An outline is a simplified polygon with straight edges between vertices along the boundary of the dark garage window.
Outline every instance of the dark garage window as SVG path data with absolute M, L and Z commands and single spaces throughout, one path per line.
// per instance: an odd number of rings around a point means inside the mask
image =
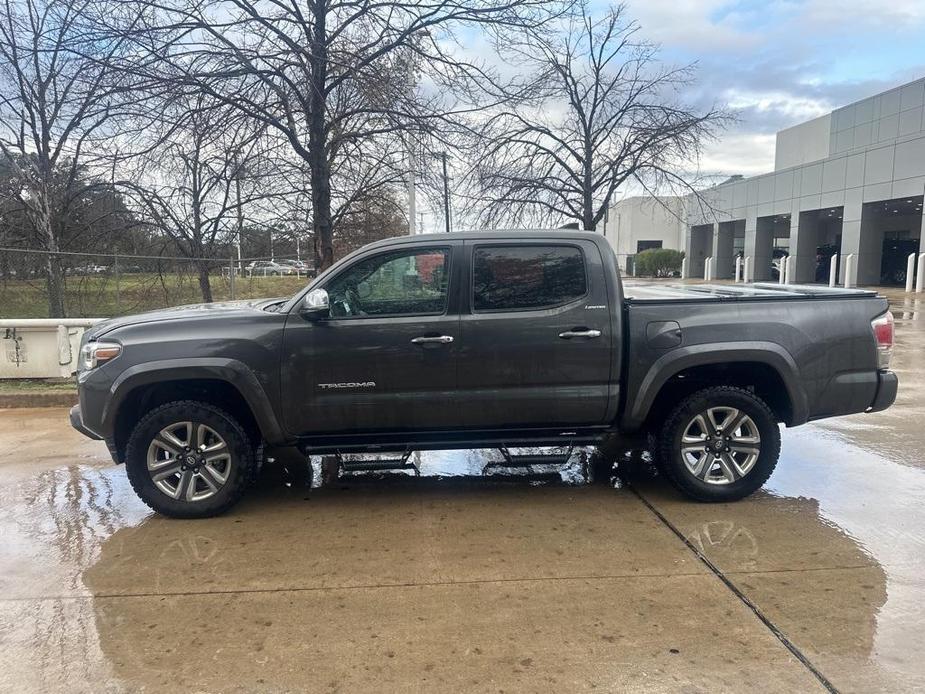
M 552 307 L 572 301 L 585 295 L 587 287 L 583 258 L 580 250 L 572 246 L 495 246 L 476 248 L 474 254 L 473 281 L 473 308 L 477 311 L 522 310 Z

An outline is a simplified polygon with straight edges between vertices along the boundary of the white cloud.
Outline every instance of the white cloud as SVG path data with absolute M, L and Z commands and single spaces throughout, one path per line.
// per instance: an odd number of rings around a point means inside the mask
M 699 51 L 704 50 L 717 51 L 734 49 L 753 48 L 762 41 L 761 37 L 743 30 L 738 25 L 737 16 L 731 13 L 718 20 L 714 19 L 717 13 L 729 5 L 728 0 L 630 0 L 627 4 L 628 15 L 640 22 L 645 37 L 667 46 Z
M 809 0 L 805 5 L 801 14 L 801 20 L 811 24 L 818 23 L 830 29 L 835 25 L 847 27 L 852 30 L 873 26 L 888 27 L 898 32 L 904 29 L 913 29 L 915 24 L 925 21 L 925 3 L 921 0 L 891 0 L 887 2 L 880 0 L 852 0 L 847 3 L 843 0 Z
M 770 172 L 774 167 L 775 144 L 776 140 L 775 135 L 747 133 L 731 133 L 718 141 L 710 144 L 706 147 L 701 160 L 701 169 L 706 174 L 728 175 L 739 174 L 750 176 Z

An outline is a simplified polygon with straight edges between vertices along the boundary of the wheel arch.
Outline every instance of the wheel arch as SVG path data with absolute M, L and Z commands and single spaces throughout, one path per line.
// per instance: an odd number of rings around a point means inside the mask
M 623 428 L 633 431 L 658 422 L 679 399 L 693 392 L 712 385 L 730 385 L 750 390 L 767 403 L 779 420 L 790 427 L 807 422 L 807 398 L 799 379 L 799 372 L 791 356 L 778 345 L 750 343 L 746 345 L 731 345 L 725 346 L 703 345 L 673 352 L 663 356 L 653 364 L 640 385 L 636 399 L 628 409 Z
M 286 439 L 265 391 L 253 373 L 242 363 L 229 359 L 205 359 L 201 360 L 167 360 L 149 363 L 130 368 L 114 381 L 103 415 L 104 427 L 112 433 L 117 460 L 123 461 L 127 441 L 134 423 L 148 410 L 173 400 L 196 400 L 214 405 L 234 416 L 258 443 L 261 438 L 273 444 L 282 444 Z

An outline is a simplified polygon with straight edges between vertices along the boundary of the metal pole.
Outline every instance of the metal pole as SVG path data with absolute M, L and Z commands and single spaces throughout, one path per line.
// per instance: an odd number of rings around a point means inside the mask
M 113 264 L 115 280 L 116 308 L 116 314 L 120 313 L 121 300 L 120 291 L 120 276 L 118 259 L 118 255 L 114 255 L 114 262 Z
M 235 182 L 236 186 L 237 225 L 237 259 L 239 267 L 243 268 L 241 258 L 241 249 L 243 237 L 243 212 L 241 204 L 240 177 L 240 166 L 236 170 Z
M 416 222 L 416 202 L 415 179 L 415 174 L 413 157 L 409 154 L 408 161 L 409 167 L 407 184 L 408 186 L 408 207 L 409 235 L 413 235 L 417 233 Z
M 444 189 L 444 201 L 445 223 L 445 229 L 446 233 L 450 233 L 451 229 L 450 205 L 449 189 L 447 167 L 447 152 L 441 152 L 442 161 L 442 165 Z
M 235 300 L 236 296 L 236 269 L 234 259 L 234 257 L 231 257 L 229 264 L 230 297 L 231 300 Z

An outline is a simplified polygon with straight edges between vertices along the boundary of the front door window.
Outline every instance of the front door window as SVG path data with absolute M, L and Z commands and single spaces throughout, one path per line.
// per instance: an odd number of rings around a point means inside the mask
M 385 253 L 359 261 L 331 281 L 326 288 L 330 298 L 332 318 L 350 318 L 368 316 L 378 317 L 412 315 L 438 315 L 444 313 L 447 305 L 448 249 L 441 248 Z

